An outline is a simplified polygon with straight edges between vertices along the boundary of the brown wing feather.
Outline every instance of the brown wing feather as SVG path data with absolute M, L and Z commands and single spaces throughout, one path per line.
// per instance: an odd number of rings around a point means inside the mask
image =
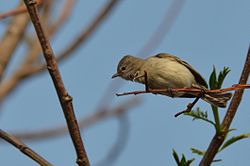
M 155 56 L 155 57 L 160 58 L 169 58 L 182 64 L 189 69 L 194 76 L 196 81 L 196 82 L 205 87 L 208 88 L 208 86 L 204 78 L 190 65 L 186 62 L 175 56 L 171 55 L 167 53 L 161 53 L 156 55 Z

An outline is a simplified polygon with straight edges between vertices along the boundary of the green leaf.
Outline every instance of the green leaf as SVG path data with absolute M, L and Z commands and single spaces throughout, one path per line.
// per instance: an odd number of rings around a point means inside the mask
M 227 139 L 230 132 L 235 131 L 238 129 L 232 128 L 230 130 L 229 128 L 225 136 L 225 137 L 224 141 L 225 140 Z
M 225 78 L 230 71 L 229 67 L 224 67 L 222 71 L 220 71 L 218 78 L 217 84 L 217 88 L 220 89 L 222 85 Z
M 197 154 L 203 156 L 205 155 L 206 151 L 202 151 L 195 148 L 191 148 L 192 153 Z
M 216 70 L 215 66 L 213 66 L 213 70 L 210 76 L 209 81 L 209 85 L 210 89 L 216 89 L 217 85 L 217 83 Z
M 208 119 L 208 117 L 207 112 L 200 111 L 202 110 L 198 107 L 196 110 L 193 110 L 189 112 L 183 114 L 194 118 L 192 119 L 194 120 L 202 120 L 211 124 L 215 126 L 215 123 L 212 121 Z
M 234 136 L 226 141 L 220 149 L 219 151 L 221 151 L 229 146 L 234 143 L 242 139 L 244 139 L 250 137 L 250 133 L 244 133 L 246 134 L 241 134 L 237 136 Z
M 178 166 L 190 166 L 190 164 L 196 159 L 193 158 L 189 160 L 186 160 L 186 156 L 185 158 L 184 154 L 182 154 L 181 162 L 176 151 L 173 149 L 173 153 L 172 153 L 175 160 Z
M 190 165 L 195 159 L 196 158 L 191 158 L 193 159 L 188 160 L 186 164 L 187 166 L 191 166 Z
M 186 159 L 183 153 L 182 155 L 181 162 L 181 166 L 185 166 L 186 164 Z
M 178 166 L 180 163 L 180 162 L 177 152 L 173 149 L 172 148 L 173 153 L 172 154 Z

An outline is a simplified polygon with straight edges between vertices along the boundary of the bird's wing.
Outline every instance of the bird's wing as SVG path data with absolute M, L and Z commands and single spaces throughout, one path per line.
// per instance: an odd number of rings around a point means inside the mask
M 205 80 L 193 67 L 186 62 L 175 56 L 165 53 L 161 53 L 156 55 L 155 56 L 155 57 L 160 58 L 167 58 L 182 64 L 183 65 L 189 69 L 194 76 L 197 83 L 208 88 L 207 82 Z

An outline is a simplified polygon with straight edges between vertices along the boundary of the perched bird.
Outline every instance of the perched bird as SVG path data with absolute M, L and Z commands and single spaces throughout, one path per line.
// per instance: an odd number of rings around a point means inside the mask
M 120 77 L 126 80 L 135 81 L 140 83 L 145 84 L 145 71 L 147 75 L 147 86 L 151 89 L 170 89 L 170 93 L 172 88 L 197 88 L 207 90 L 208 86 L 204 78 L 190 65 L 186 62 L 175 56 L 165 53 L 161 53 L 154 56 L 144 59 L 139 58 L 129 55 L 124 56 L 120 61 L 117 68 L 117 72 L 111 78 Z M 207 94 L 205 93 L 201 98 L 207 102 L 217 107 L 226 107 L 227 101 L 231 99 L 232 93 L 219 93 Z M 174 94 L 161 92 L 161 94 L 167 95 L 173 97 L 183 97 L 192 98 L 197 97 L 197 94 L 190 93 L 184 92 L 179 92 Z

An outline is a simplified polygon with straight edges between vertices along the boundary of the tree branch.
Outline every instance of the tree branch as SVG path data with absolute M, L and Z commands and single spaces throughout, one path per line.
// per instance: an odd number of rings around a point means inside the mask
M 93 125 L 108 118 L 116 117 L 122 115 L 120 114 L 124 114 L 140 103 L 140 101 L 138 97 L 134 97 L 129 100 L 124 102 L 117 106 L 111 109 L 104 109 L 96 111 L 96 112 L 89 116 L 80 118 L 79 122 L 79 126 L 81 129 L 85 129 L 92 125 Z M 39 141 L 39 140 L 52 138 L 66 134 L 68 132 L 67 127 L 68 126 L 63 125 L 62 126 L 56 127 L 50 127 L 46 129 L 37 130 L 29 132 L 25 131 L 13 132 L 12 134 L 16 137 L 23 140 L 30 141 Z
M 239 105 L 241 101 L 243 95 L 244 89 L 239 89 L 237 90 L 236 90 L 232 100 L 227 111 L 221 126 L 222 131 L 220 133 L 216 133 L 211 141 L 211 142 L 204 156 L 199 165 L 202 166 L 207 166 L 211 164 L 220 147 L 224 141 L 227 133 L 230 127 L 232 121 L 237 111 Z M 240 79 L 239 84 L 246 84 L 249 76 L 250 70 L 250 47 L 249 45 L 247 56 L 245 63 Z
M 10 78 L 6 80 L 2 83 L 0 85 L 0 103 L 3 102 L 6 97 L 7 96 L 17 88 L 21 81 L 25 80 L 27 78 L 31 78 L 31 76 L 36 76 L 46 69 L 46 64 L 41 64 L 37 66 L 33 66 L 32 64 L 33 60 L 37 58 L 37 56 L 40 51 L 40 46 L 39 46 L 35 44 L 32 47 L 32 51 L 30 51 L 27 55 L 27 60 L 25 59 L 23 63 L 14 73 Z M 109 1 L 104 7 L 97 15 L 93 21 L 88 25 L 86 29 L 84 29 L 81 33 L 76 36 L 78 36 L 75 41 L 71 42 L 71 43 L 68 48 L 64 50 L 58 55 L 57 60 L 58 62 L 63 60 L 67 58 L 71 55 L 73 55 L 72 52 L 76 50 L 76 49 L 87 41 L 87 40 L 95 31 L 101 24 L 112 10 L 117 5 L 120 0 L 109 0 Z M 62 21 L 58 21 L 54 24 L 53 24 L 48 33 L 53 35 L 56 26 L 58 28 L 59 22 L 61 23 Z M 59 18 L 60 20 L 64 18 L 65 20 L 65 14 L 63 17 L 62 14 Z
M 35 152 L 30 148 L 22 142 L 16 138 L 10 135 L 6 132 L 0 129 L 0 137 L 14 146 L 18 149 L 23 153 L 28 156 L 39 164 L 43 166 L 52 166 L 52 164 L 45 160 L 45 159 Z
M 30 15 L 30 17 L 35 29 L 42 48 L 45 60 L 46 60 L 48 70 L 53 81 L 59 99 L 64 113 L 65 119 L 66 119 L 71 138 L 73 142 L 77 155 L 77 161 L 78 165 L 83 166 L 90 166 L 89 161 L 86 152 L 84 148 L 83 142 L 81 138 L 79 127 L 75 116 L 72 102 L 72 98 L 68 93 L 64 86 L 58 67 L 54 54 L 47 36 L 44 32 L 44 29 L 43 29 L 39 18 L 35 0 L 24 0 L 25 3 L 27 8 Z
M 199 95 L 201 93 L 207 94 L 218 93 L 224 93 L 229 91 L 233 91 L 241 89 L 248 89 L 250 88 L 250 84 L 236 84 L 231 87 L 226 88 L 222 89 L 206 90 L 194 88 L 175 88 L 171 89 L 171 93 L 175 93 L 184 92 L 196 95 Z M 143 94 L 148 93 L 159 94 L 163 93 L 167 95 L 171 95 L 169 89 L 149 89 L 147 90 L 139 91 L 135 91 L 122 93 L 118 93 L 116 94 L 117 96 L 134 95 Z
M 27 12 L 27 9 L 24 4 L 20 6 L 15 9 L 11 10 L 7 12 L 3 13 L 0 14 L 0 19 L 4 19 L 4 18 L 17 15 L 22 13 Z M 38 6 L 43 5 L 41 4 L 45 1 L 43 0 L 37 0 L 37 4 Z
M 20 41 L 21 40 L 29 21 L 29 18 L 27 14 L 22 14 L 24 15 L 19 15 L 15 17 L 11 20 L 11 22 L 7 28 L 2 40 L 0 42 L 0 79 L 1 81 L 4 74 L 4 72 L 16 48 Z

